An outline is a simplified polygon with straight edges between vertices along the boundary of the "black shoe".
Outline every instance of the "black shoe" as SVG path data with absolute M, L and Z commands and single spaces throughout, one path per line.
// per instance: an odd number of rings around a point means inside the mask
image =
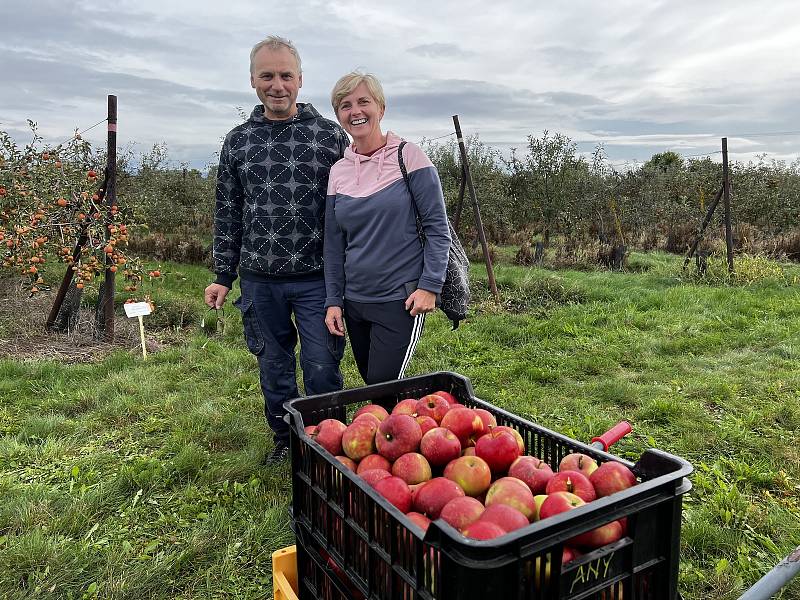
M 275 444 L 273 449 L 266 457 L 263 464 L 278 464 L 288 460 L 290 447 L 287 441 L 278 440 Z

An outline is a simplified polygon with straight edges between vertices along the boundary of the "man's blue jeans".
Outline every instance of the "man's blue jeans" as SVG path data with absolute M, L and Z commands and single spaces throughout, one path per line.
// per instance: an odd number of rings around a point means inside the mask
M 265 412 L 268 423 L 274 433 L 275 441 L 288 441 L 290 427 L 282 420 L 285 413 L 283 403 L 300 395 L 297 388 L 295 350 L 299 333 L 300 357 L 305 393 L 310 396 L 342 389 L 343 379 L 339 367 L 345 348 L 344 337 L 330 335 L 324 322 L 325 314 L 324 302 L 326 297 L 324 279 L 317 279 L 292 282 L 267 282 L 240 280 L 241 296 L 234 304 L 241 310 L 246 341 L 249 349 L 258 359 L 261 386 L 265 401 Z

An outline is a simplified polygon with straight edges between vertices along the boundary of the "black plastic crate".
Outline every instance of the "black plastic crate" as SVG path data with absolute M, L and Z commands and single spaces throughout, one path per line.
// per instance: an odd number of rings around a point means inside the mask
M 693 468 L 681 458 L 651 448 L 634 464 L 515 416 L 477 398 L 468 379 L 455 373 L 442 372 L 294 400 L 286 404 L 291 422 L 291 449 L 293 480 L 293 518 L 299 541 L 322 550 L 338 567 L 338 574 L 365 597 L 383 600 L 467 600 L 493 598 L 528 600 L 674 600 L 677 596 L 677 582 L 682 496 L 692 487 L 686 478 Z M 525 440 L 526 453 L 536 455 L 554 467 L 570 452 L 582 452 L 595 458 L 599 463 L 614 459 L 630 467 L 642 482 L 627 490 L 533 524 L 492 541 L 469 540 L 441 520 L 433 522 L 424 536 L 404 515 L 304 433 L 304 427 L 332 417 L 347 422 L 347 416 L 363 403 L 378 403 L 389 409 L 402 398 L 419 397 L 440 390 L 451 392 L 465 406 L 486 409 L 496 417 L 498 423 L 516 428 Z M 565 542 L 581 533 L 622 517 L 628 517 L 628 536 L 562 566 L 561 557 Z M 298 553 L 298 571 L 305 556 Z

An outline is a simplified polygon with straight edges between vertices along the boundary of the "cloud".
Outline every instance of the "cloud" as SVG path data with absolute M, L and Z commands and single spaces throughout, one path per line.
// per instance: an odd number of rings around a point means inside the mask
M 462 58 L 466 58 L 474 56 L 474 52 L 464 50 L 455 44 L 441 43 L 432 43 L 412 47 L 408 49 L 410 53 L 429 58 L 439 58 L 443 57 Z

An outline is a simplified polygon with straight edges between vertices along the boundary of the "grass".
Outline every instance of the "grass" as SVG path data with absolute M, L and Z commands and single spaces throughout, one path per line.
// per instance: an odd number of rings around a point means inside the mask
M 694 488 L 685 501 L 679 588 L 685 599 L 733 600 L 800 542 L 800 368 L 800 298 L 791 280 L 799 271 L 786 266 L 790 278 L 756 277 L 746 286 L 713 286 L 680 278 L 679 259 L 662 254 L 634 255 L 632 272 L 552 271 L 511 266 L 503 255 L 495 270 L 503 301 L 498 306 L 485 291 L 483 265 L 473 265 L 477 293 L 473 317 L 454 333 L 439 313 L 429 320 L 412 366 L 413 374 L 447 369 L 468 375 L 481 398 L 578 439 L 587 440 L 624 417 L 633 423 L 635 432 L 615 446 L 615 453 L 634 460 L 650 445 L 683 456 L 695 465 Z M 96 363 L 70 364 L 52 361 L 0 360 L 0 587 L 7 598 L 271 598 L 271 552 L 293 542 L 287 511 L 290 488 L 288 467 L 266 468 L 259 463 L 270 447 L 254 358 L 246 351 L 236 310 L 229 309 L 225 335 L 208 338 L 195 326 L 204 312 L 199 296 L 208 277 L 204 268 L 165 263 L 166 278 L 150 291 L 158 307 L 148 325 L 180 330 L 182 342 L 150 356 L 145 364 L 134 352 L 119 351 Z M 349 350 L 343 366 L 347 387 L 361 384 Z M 800 599 L 800 583 L 793 583 L 781 598 Z

